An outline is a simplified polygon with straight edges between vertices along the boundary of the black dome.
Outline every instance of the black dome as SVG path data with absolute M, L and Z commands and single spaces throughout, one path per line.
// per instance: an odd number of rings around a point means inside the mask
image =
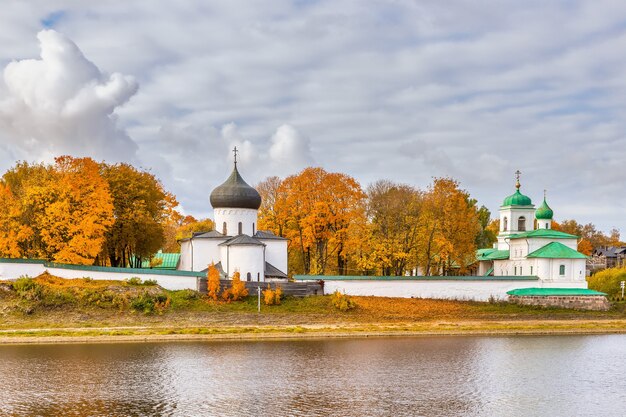
M 245 208 L 258 210 L 261 204 L 261 196 L 256 190 L 245 182 L 239 173 L 235 164 L 233 171 L 227 180 L 213 190 L 210 196 L 210 202 L 213 208 Z

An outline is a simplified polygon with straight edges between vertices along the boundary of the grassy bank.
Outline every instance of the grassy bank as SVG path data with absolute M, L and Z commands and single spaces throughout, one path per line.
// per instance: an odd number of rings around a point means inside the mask
M 45 274 L 33 280 L 16 283 L 0 282 L 0 342 L 36 340 L 56 342 L 89 338 L 103 340 L 146 340 L 238 338 L 357 336 L 426 334 L 482 334 L 626 332 L 626 309 L 624 303 L 615 304 L 608 312 L 590 312 L 522 306 L 511 304 L 440 300 L 363 297 L 353 297 L 357 307 L 348 311 L 341 311 L 335 307 L 330 296 L 284 299 L 280 305 L 264 306 L 258 314 L 256 297 L 249 297 L 243 301 L 229 303 L 210 300 L 193 291 L 167 291 L 157 286 L 133 282 L 79 280 L 65 280 Z

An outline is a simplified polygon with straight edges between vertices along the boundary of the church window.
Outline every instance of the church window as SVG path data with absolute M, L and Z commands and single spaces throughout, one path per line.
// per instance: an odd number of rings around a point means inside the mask
M 548 229 L 549 228 L 549 224 L 547 222 L 545 225 L 545 229 Z
M 247 281 L 251 281 L 251 274 L 249 271 L 247 274 Z
M 254 235 L 256 232 L 255 227 L 255 223 L 252 223 L 252 234 Z
M 517 267 L 514 267 L 514 275 L 517 275 Z
M 260 281 L 260 273 L 257 273 L 257 281 Z
M 241 235 L 242 233 L 242 222 L 239 222 L 238 225 L 238 234 Z
M 507 231 L 508 229 L 508 221 L 507 217 L 504 217 L 503 226 L 503 231 Z
M 559 274 L 562 276 L 566 275 L 565 274 L 565 265 L 560 265 L 559 268 Z
M 530 266 L 530 274 L 532 277 L 533 273 L 533 266 Z
M 521 216 L 518 220 L 518 230 L 521 231 L 525 231 L 526 229 L 526 220 L 524 216 Z
M 523 268 L 524 267 L 520 266 L 520 275 L 523 276 Z
M 223 222 L 222 233 L 223 235 L 227 235 L 227 223 L 225 222 Z

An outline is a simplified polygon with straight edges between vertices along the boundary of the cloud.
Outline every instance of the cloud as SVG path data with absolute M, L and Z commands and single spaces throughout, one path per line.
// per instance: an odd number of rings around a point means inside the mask
M 41 51 L 41 59 L 27 59 L 9 63 L 3 71 L 7 94 L 0 102 L 0 123 L 4 144 L 29 160 L 46 158 L 66 153 L 111 161 L 134 160 L 137 146 L 124 130 L 118 127 L 114 110 L 126 102 L 137 92 L 138 86 L 134 78 L 116 73 L 107 76 L 85 57 L 78 47 L 68 38 L 53 30 L 45 30 L 38 33 Z
M 311 154 L 310 144 L 310 140 L 299 132 L 292 126 L 285 124 L 279 127 L 271 138 L 271 145 L 269 149 L 269 153 L 276 175 L 289 175 L 297 172 L 309 166 L 314 165 L 314 160 Z

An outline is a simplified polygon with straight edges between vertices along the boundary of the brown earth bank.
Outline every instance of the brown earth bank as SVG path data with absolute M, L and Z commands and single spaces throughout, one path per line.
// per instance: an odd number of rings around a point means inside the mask
M 89 280 L 85 279 L 67 280 L 44 274 L 32 280 L 22 279 L 15 282 L 0 282 L 0 343 L 40 342 L 44 343 L 109 341 L 197 340 L 324 337 L 336 337 L 450 334 L 558 334 L 583 333 L 626 333 L 626 304 L 617 302 L 606 312 L 582 311 L 524 306 L 502 302 L 489 303 L 465 301 L 371 297 L 350 297 L 356 307 L 342 312 L 333 296 L 282 299 L 281 305 L 263 306 L 258 314 L 256 296 L 233 302 L 215 301 L 193 291 L 167 291 L 151 283 Z

